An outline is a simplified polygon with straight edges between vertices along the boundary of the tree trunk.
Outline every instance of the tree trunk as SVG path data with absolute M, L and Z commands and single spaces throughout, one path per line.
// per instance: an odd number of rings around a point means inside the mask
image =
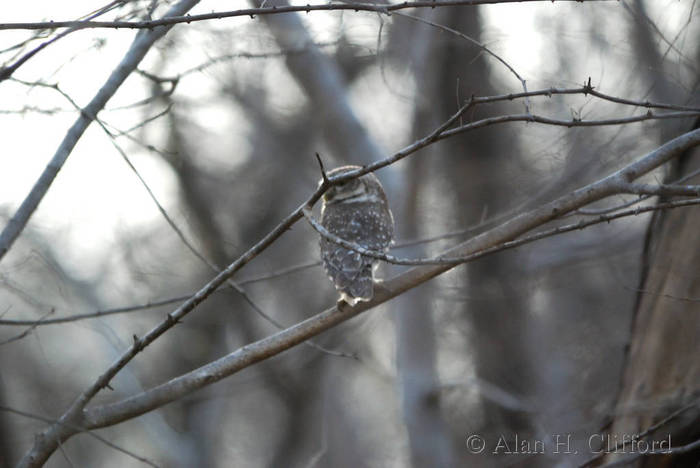
M 631 437 L 658 423 L 675 411 L 684 408 L 679 415 L 650 434 L 645 440 L 670 441 L 672 446 L 681 446 L 700 439 L 700 272 L 700 207 L 674 210 L 658 215 L 652 223 L 648 234 L 646 254 L 646 270 L 640 287 L 631 341 L 611 433 L 619 443 L 624 436 Z M 700 452 L 696 450 L 689 453 L 677 455 L 647 456 L 640 458 L 637 466 L 653 467 L 662 466 L 693 466 Z M 700 152 L 697 148 L 685 155 L 678 163 L 670 178 L 674 179 L 700 169 Z

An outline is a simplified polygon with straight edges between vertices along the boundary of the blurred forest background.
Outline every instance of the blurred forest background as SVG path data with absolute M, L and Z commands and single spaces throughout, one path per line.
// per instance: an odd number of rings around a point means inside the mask
M 129 346 L 133 335 L 142 336 L 215 273 L 183 243 L 118 150 L 124 152 L 170 218 L 197 251 L 221 269 L 240 256 L 313 192 L 321 175 L 313 153 L 319 152 L 327 167 L 374 162 L 429 134 L 471 97 L 522 92 L 522 84 L 509 69 L 473 42 L 484 44 L 514 68 L 531 89 L 581 87 L 589 78 L 597 91 L 634 100 L 700 107 L 700 6 L 693 0 L 546 2 L 407 9 L 388 14 L 353 10 L 247 16 L 175 25 L 155 46 L 99 116 L 111 137 L 96 123 L 87 131 L 22 234 L 0 264 L 0 466 L 14 466 L 48 423 L 18 411 L 53 420 Z M 381 467 L 484 466 L 580 466 L 592 456 L 588 441 L 597 433 L 638 434 L 680 408 L 683 413 L 661 428 L 677 447 L 700 439 L 700 279 L 700 207 L 625 218 L 492 255 L 461 266 L 313 339 L 317 347 L 300 345 L 153 412 L 94 433 L 162 467 L 286 466 Z M 506 219 L 595 181 L 694 127 L 693 117 L 608 126 L 564 127 L 518 122 L 490 126 L 440 141 L 376 173 L 384 185 L 396 220 L 396 256 L 416 258 L 435 254 Z M 256 307 L 286 328 L 331 306 L 338 295 L 318 264 L 318 234 L 301 221 L 234 277 L 246 294 L 224 287 L 132 361 L 91 404 L 97 405 L 134 395 L 277 331 Z M 85 29 L 72 33 L 39 52 L 0 84 L 0 136 L 3 142 L 0 209 L 1 225 L 11 217 L 78 114 L 68 98 L 83 107 L 103 84 L 137 32 L 131 29 Z M 597 120 L 638 115 L 646 110 L 578 95 L 530 98 L 530 111 L 555 118 Z M 144 463 L 85 434 L 64 442 L 46 466 L 140 466 Z M 7 67 L 61 30 L 0 30 L 0 63 Z M 30 7 L 6 6 L 8 21 L 83 19 L 96 5 L 78 1 L 30 14 Z M 133 21 L 160 17 L 174 1 L 114 1 L 99 19 Z M 649 180 L 674 180 L 698 170 L 700 156 L 689 154 L 653 174 Z M 464 121 L 524 112 L 523 100 L 484 105 L 463 116 Z M 191 14 L 286 4 L 283 0 L 226 2 L 202 1 Z M 644 466 L 693 466 L 700 450 L 674 456 L 646 456 L 633 461 Z M 545 442 L 546 454 L 516 454 L 493 450 L 500 439 L 516 444 L 516 439 Z M 57 318 L 127 307 L 123 312 L 51 324 Z M 605 200 L 590 207 L 599 211 L 637 198 L 633 196 Z M 570 437 L 572 453 L 555 453 L 555 436 Z M 477 455 L 467 438 L 478 433 L 487 448 Z M 382 263 L 377 275 L 387 277 L 406 268 Z M 683 183 L 700 184 L 698 175 Z

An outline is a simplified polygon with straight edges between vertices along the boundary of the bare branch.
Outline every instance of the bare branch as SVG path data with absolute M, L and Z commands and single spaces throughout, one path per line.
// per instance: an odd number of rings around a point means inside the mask
M 635 194 L 642 195 L 673 196 L 696 196 L 700 195 L 700 185 L 655 185 L 637 183 L 633 184 L 627 184 L 625 191 Z
M 595 219 L 568 224 L 527 236 L 517 240 L 503 243 L 490 249 L 481 251 L 468 256 L 441 261 L 435 258 L 425 260 L 401 259 L 366 249 L 337 237 L 323 229 L 320 233 L 330 240 L 340 244 L 352 250 L 364 252 L 371 256 L 387 262 L 402 265 L 420 265 L 462 263 L 466 263 L 493 253 L 517 247 L 532 242 L 556 235 L 583 229 L 590 226 L 607 222 L 626 217 L 635 216 L 654 211 L 693 206 L 700 204 L 700 197 L 684 200 L 679 200 L 641 207 L 612 214 L 601 214 Z M 145 310 L 184 301 L 191 297 L 195 293 L 137 305 L 101 310 L 89 313 L 77 314 L 49 319 L 43 318 L 34 320 L 6 319 L 0 319 L 0 325 L 13 326 L 35 326 L 52 325 L 101 317 L 109 315 L 134 312 Z M 268 280 L 307 269 L 320 266 L 320 260 L 293 266 L 253 278 L 240 280 L 237 284 L 241 285 Z M 462 236 L 472 230 L 468 229 L 420 240 L 412 241 L 409 245 L 446 239 L 452 237 Z M 700 299 L 680 297 L 665 294 L 661 296 L 676 300 L 694 302 L 700 301 Z M 654 293 L 632 287 L 632 291 L 650 294 Z M 220 293 L 230 288 L 216 290 Z
M 92 28 L 127 29 L 151 29 L 181 23 L 188 23 L 217 19 L 245 16 L 267 15 L 296 12 L 331 11 L 339 11 L 346 10 L 372 12 L 388 15 L 395 11 L 416 8 L 433 8 L 449 6 L 473 6 L 491 4 L 550 2 L 553 0 L 423 0 L 389 5 L 383 4 L 361 3 L 343 4 L 337 3 L 291 6 L 277 6 L 258 8 L 252 8 L 221 12 L 182 16 L 168 17 L 157 20 L 147 21 L 115 21 L 111 22 L 89 21 L 80 22 L 76 21 L 61 21 L 14 23 L 0 23 L 0 30 L 23 29 L 53 29 L 70 27 L 80 29 Z M 596 2 L 610 2 L 618 0 L 557 0 L 561 2 L 591 3 Z
M 533 91 L 482 97 L 473 97 L 472 99 L 475 105 L 505 101 L 511 101 L 517 99 L 538 96 L 543 96 L 550 97 L 554 95 L 591 95 L 605 101 L 631 106 L 652 109 L 674 110 L 681 111 L 700 112 L 700 107 L 677 105 L 666 103 L 658 103 L 646 100 L 642 101 L 633 100 L 610 95 L 597 91 L 591 86 L 590 81 L 581 87 L 571 88 L 558 88 L 552 87 Z
M 344 303 L 335 306 L 285 330 L 243 347 L 232 353 L 202 367 L 142 393 L 115 403 L 86 410 L 84 414 L 84 425 L 93 428 L 114 424 L 139 415 L 177 399 L 189 393 L 226 377 L 244 368 L 275 355 L 300 343 L 305 340 L 409 290 L 450 269 L 454 265 L 435 265 L 413 268 L 378 285 L 372 300 L 351 307 Z M 617 184 L 631 177 L 637 177 L 657 167 L 691 147 L 700 145 L 700 130 L 695 130 L 670 141 L 637 161 L 595 183 L 577 190 L 527 213 L 522 214 L 445 252 L 444 254 L 466 256 L 514 239 L 520 235 L 559 216 L 613 193 Z M 297 211 L 303 211 L 304 205 Z
M 446 130 L 459 119 L 470 108 L 476 105 L 522 98 L 529 96 L 549 96 L 557 94 L 578 94 L 591 93 L 591 89 L 585 86 L 581 88 L 560 89 L 551 88 L 523 93 L 515 93 L 484 97 L 473 97 L 458 110 L 453 116 L 427 136 L 389 157 L 365 168 L 334 177 L 331 183 L 339 183 L 385 166 L 397 161 L 442 138 Z M 132 312 L 183 301 L 193 295 L 188 295 L 144 304 L 117 308 L 44 320 L 0 320 L 0 324 L 9 325 L 47 325 L 100 317 L 113 314 Z M 543 122 L 547 118 L 524 114 L 523 115 L 507 116 L 485 119 L 460 126 L 450 131 L 455 134 L 455 130 L 466 131 L 470 129 L 504 122 L 535 119 L 539 122 Z M 691 113 L 696 112 L 700 113 L 700 109 L 659 103 L 636 101 L 614 97 L 598 92 L 596 96 L 602 99 L 629 105 L 669 109 L 681 109 Z M 318 265 L 318 261 L 305 264 L 258 277 L 240 281 L 239 285 L 266 280 Z M 462 235 L 474 229 L 468 229 L 415 242 L 427 242 Z M 77 107 L 70 97 L 61 91 L 57 86 L 43 83 L 32 83 L 55 89 L 66 97 L 73 105 Z M 560 125 L 576 125 L 584 122 L 560 121 L 554 121 Z M 609 124 L 610 121 L 587 121 L 588 123 Z M 681 116 L 686 117 L 685 112 L 680 112 Z M 312 197 L 306 203 L 312 203 Z M 33 84 L 21 82 L 28 85 Z M 642 117 L 647 118 L 647 114 Z
M 635 216 L 654 211 L 700 205 L 700 197 L 686 200 L 679 200 L 641 207 L 608 215 L 603 214 L 594 219 L 582 220 L 576 223 L 564 225 L 514 240 L 505 242 L 486 249 L 475 252 L 469 255 L 456 257 L 446 257 L 440 256 L 428 258 L 414 259 L 400 258 L 380 252 L 371 250 L 343 239 L 331 233 L 316 220 L 308 209 L 303 210 L 304 216 L 312 227 L 324 238 L 349 250 L 355 251 L 363 255 L 397 265 L 411 266 L 430 265 L 450 265 L 454 266 L 472 261 L 487 255 L 521 246 L 532 242 L 556 235 L 583 229 L 593 225 L 599 224 L 626 217 Z
M 158 465 L 146 458 L 136 454 L 124 448 L 117 445 L 103 437 L 93 432 L 83 428 L 75 427 L 76 430 L 84 431 L 90 436 L 101 442 L 107 446 L 125 454 L 139 461 L 155 468 L 158 468 Z M 48 418 L 24 411 L 1 405 L 0 406 L 0 411 L 3 411 L 36 420 L 42 421 L 46 423 L 57 423 L 58 421 L 54 419 Z
M 119 418 L 120 421 L 142 413 L 226 376 L 238 370 L 289 348 L 325 330 L 440 274 L 455 265 L 424 266 L 412 269 L 384 284 L 372 301 L 362 303 L 354 307 L 332 308 L 310 319 L 243 348 L 229 359 L 225 358 L 210 364 L 202 379 L 196 371 L 187 380 L 187 375 L 154 389 L 135 404 L 127 403 L 125 407 L 117 407 L 108 419 Z M 638 161 L 596 183 L 583 188 L 530 212 L 522 214 L 446 252 L 452 255 L 466 256 L 513 239 L 533 228 L 615 192 L 621 183 L 627 183 L 667 161 L 684 150 L 700 143 L 700 129 L 674 139 Z M 61 417 L 61 421 L 81 421 L 86 414 L 83 410 L 87 404 L 139 352 L 164 333 L 213 293 L 234 274 L 269 246 L 303 216 L 303 210 L 317 202 L 326 188 L 321 186 L 302 204 L 250 249 L 220 273 L 142 338 L 134 337 L 134 343 L 86 390 Z M 524 120 L 572 126 L 572 123 L 530 115 L 507 116 L 487 119 L 447 130 L 472 104 L 471 99 L 454 115 L 427 136 L 389 157 L 358 170 L 329 179 L 330 184 L 339 183 L 391 164 L 443 138 L 469 130 L 507 121 Z M 24 460 L 25 465 L 33 464 L 35 460 L 43 460 L 56 448 L 58 443 L 74 434 L 63 425 L 54 425 L 44 431 Z M 685 116 L 693 112 L 678 112 L 655 116 L 649 112 L 642 119 Z M 586 122 L 582 125 L 612 124 L 613 120 Z M 224 363 L 223 370 L 218 367 Z
M 641 202 L 650 198 L 655 195 L 645 195 L 628 202 L 603 209 L 580 209 L 570 215 L 597 215 L 610 213 L 627 207 Z M 678 184 L 691 179 L 700 174 L 700 168 L 685 175 L 672 183 L 673 184 Z
M 396 12 L 395 14 L 439 29 L 450 33 L 464 39 L 493 57 L 507 68 L 520 82 L 523 89 L 523 93 L 525 97 L 525 112 L 529 114 L 530 112 L 530 105 L 526 80 L 522 78 L 518 72 L 504 59 L 483 44 L 469 36 L 459 31 L 441 24 L 416 16 L 400 12 Z
M 657 455 L 682 454 L 700 449 L 700 439 L 699 439 L 691 443 L 681 446 L 658 449 L 652 449 L 635 453 L 622 458 L 619 460 L 601 465 L 601 468 L 610 468 L 630 465 L 635 461 L 645 457 Z
M 40 51 L 75 31 L 82 29 L 84 29 L 77 26 L 73 26 L 54 37 L 42 43 L 21 57 L 11 65 L 1 68 L 0 69 L 0 82 L 8 78 L 20 67 Z M 85 20 L 76 21 L 76 23 L 80 24 L 98 17 L 111 10 L 113 5 L 118 2 L 113 2 L 108 5 L 95 11 Z
M 2 341 L 0 341 L 0 346 L 8 344 L 12 342 L 17 341 L 27 336 L 38 326 L 39 322 L 54 312 L 53 308 L 52 310 L 43 315 L 39 320 L 34 322 L 29 325 L 31 326 L 21 333 L 10 338 Z
M 652 120 L 694 117 L 700 115 L 700 111 L 685 111 L 656 114 L 648 110 L 645 114 L 623 118 L 613 119 L 589 120 L 572 119 L 568 120 L 556 119 L 533 114 L 511 114 L 487 118 L 453 128 L 449 130 L 445 128 L 439 132 L 434 132 L 430 135 L 412 144 L 388 158 L 376 162 L 356 170 L 346 172 L 330 180 L 334 183 L 340 183 L 390 165 L 423 148 L 433 143 L 455 135 L 483 127 L 510 122 L 532 122 L 555 126 L 561 126 L 569 128 L 576 127 L 588 127 L 621 125 Z M 456 120 L 474 101 L 470 100 L 467 104 L 454 115 L 448 122 Z
M 86 107 L 65 136 L 61 144 L 26 198 L 0 234 L 0 260 L 4 257 L 24 228 L 37 207 L 47 192 L 58 172 L 87 128 L 92 122 L 128 76 L 138 65 L 153 44 L 168 32 L 169 26 L 138 34 L 122 61 L 114 70 L 105 83 Z M 197 4 L 199 0 L 182 0 L 166 13 L 166 17 L 181 15 Z
M 20 320 L 0 319 L 0 325 L 13 326 L 35 326 L 52 325 L 89 319 L 98 318 L 110 315 L 134 312 L 150 309 L 185 301 L 193 294 L 183 296 L 175 297 L 146 303 L 137 305 L 114 308 L 106 309 L 87 313 L 75 314 L 62 317 L 50 318 L 52 319 L 41 318 L 33 320 Z
M 696 399 L 695 401 L 676 410 L 656 423 L 639 433 L 634 435 L 631 439 L 637 441 L 653 433 L 666 425 L 684 413 L 696 407 L 700 404 L 700 399 Z M 579 468 L 585 468 L 591 465 L 596 461 L 604 457 L 609 452 L 602 451 L 576 467 Z M 618 442 L 611 452 L 614 453 L 622 449 L 624 446 L 622 442 Z

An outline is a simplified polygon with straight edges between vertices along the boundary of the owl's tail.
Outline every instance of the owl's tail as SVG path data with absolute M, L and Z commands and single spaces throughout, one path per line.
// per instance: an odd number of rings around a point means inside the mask
M 357 278 L 355 282 L 340 291 L 343 300 L 352 306 L 361 301 L 368 301 L 372 299 L 374 292 L 374 284 L 371 276 L 367 277 Z

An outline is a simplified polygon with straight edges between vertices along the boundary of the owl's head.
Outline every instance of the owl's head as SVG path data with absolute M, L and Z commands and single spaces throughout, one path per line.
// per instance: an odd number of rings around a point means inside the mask
M 368 173 L 358 178 L 352 179 L 344 183 L 330 187 L 323 196 L 324 205 L 340 203 L 386 203 L 386 197 L 380 182 L 374 174 Z M 327 173 L 327 177 L 331 177 L 362 168 L 359 166 L 349 165 L 336 168 Z

